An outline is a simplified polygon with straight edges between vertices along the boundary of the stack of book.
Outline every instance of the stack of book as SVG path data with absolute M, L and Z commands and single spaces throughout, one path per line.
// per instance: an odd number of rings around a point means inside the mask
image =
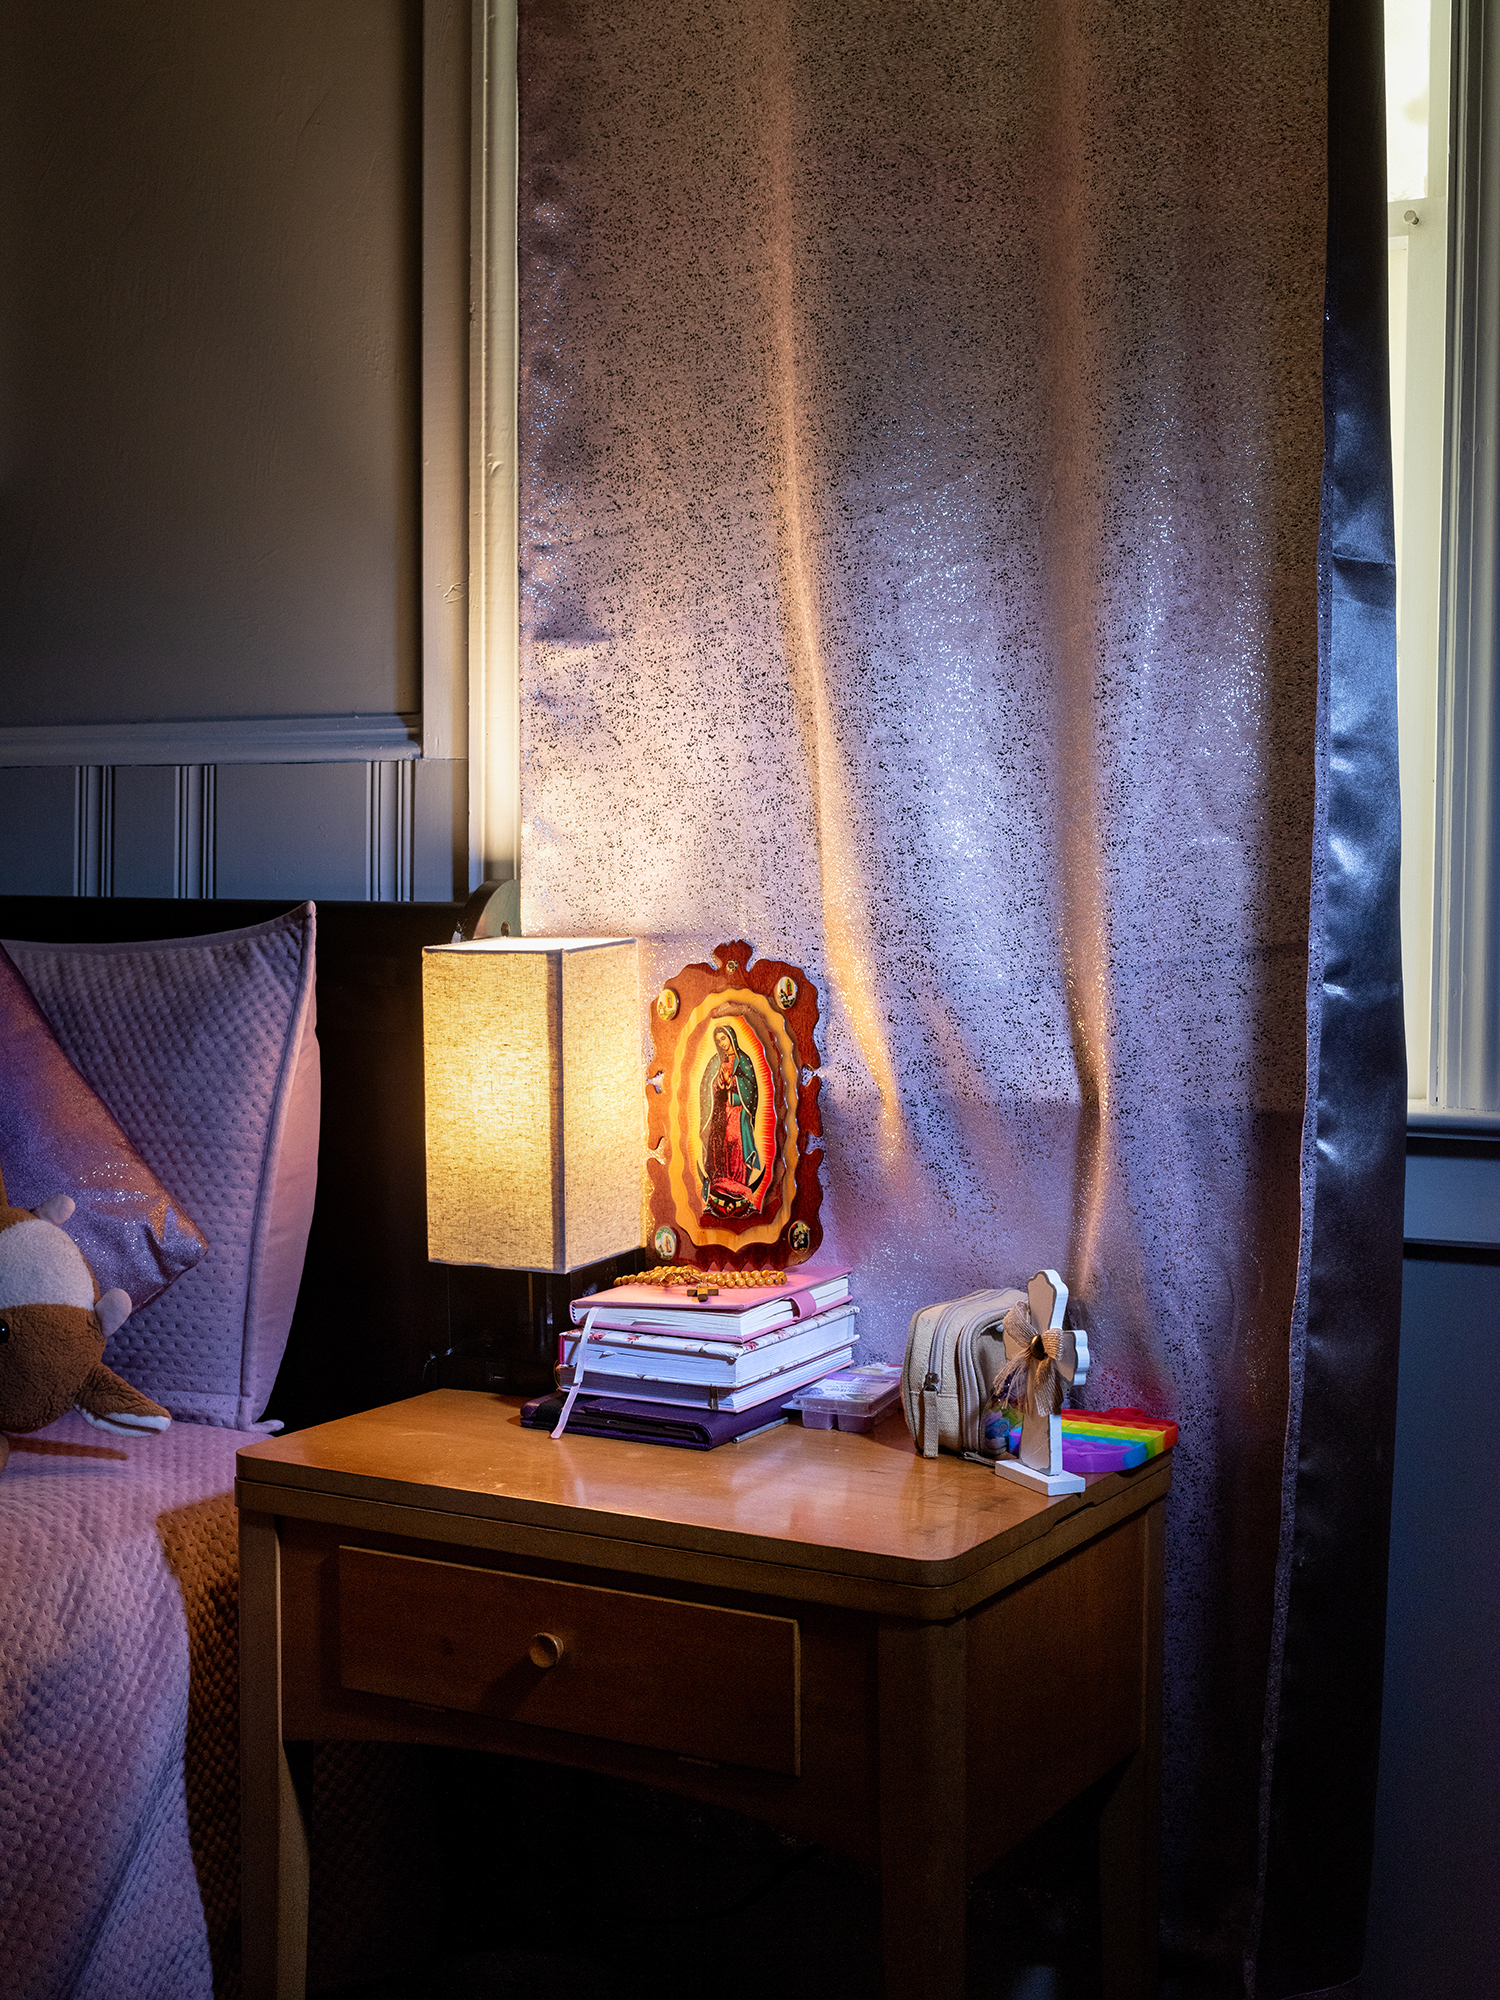
M 780 1284 L 737 1286 L 708 1271 L 696 1288 L 632 1283 L 573 1301 L 574 1331 L 561 1340 L 558 1379 L 562 1392 L 579 1389 L 568 1418 L 568 1431 L 660 1438 L 665 1443 L 717 1443 L 782 1421 L 782 1404 L 796 1391 L 851 1362 L 858 1336 L 848 1268 L 808 1265 L 794 1268 Z M 561 1399 L 548 1398 L 529 1408 L 526 1420 L 541 1425 Z

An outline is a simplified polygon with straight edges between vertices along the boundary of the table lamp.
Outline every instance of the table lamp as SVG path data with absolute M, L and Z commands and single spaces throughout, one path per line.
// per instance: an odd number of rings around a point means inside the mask
M 642 1236 L 643 1084 L 636 939 L 628 938 L 557 939 L 501 937 L 429 947 L 423 954 L 426 1174 L 429 1257 L 436 1262 L 563 1275 L 638 1247 Z

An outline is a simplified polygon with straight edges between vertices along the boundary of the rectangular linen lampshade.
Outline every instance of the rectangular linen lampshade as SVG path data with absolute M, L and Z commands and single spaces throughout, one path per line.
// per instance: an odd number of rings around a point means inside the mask
M 563 1273 L 618 1254 L 640 1243 L 643 1158 L 643 1084 L 635 939 L 501 938 L 427 948 L 423 961 L 428 1253 L 436 1261 Z

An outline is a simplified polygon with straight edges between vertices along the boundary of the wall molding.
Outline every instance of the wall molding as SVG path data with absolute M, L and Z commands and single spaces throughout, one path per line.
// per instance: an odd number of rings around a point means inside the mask
M 267 763 L 381 762 L 414 759 L 421 755 L 421 718 L 411 714 L 272 717 L 62 725 L 0 726 L 0 767 L 159 765 L 194 766 Z
M 200 899 L 283 896 L 355 901 L 448 901 L 464 893 L 463 835 L 469 776 L 462 760 L 408 759 L 349 762 L 217 765 L 22 767 L 0 768 L 0 893 Z
M 74 802 L 74 894 L 80 896 L 111 896 L 113 892 L 114 800 L 114 773 L 112 767 L 86 764 L 75 769 Z
M 213 898 L 216 892 L 216 773 L 213 765 L 184 765 L 177 767 L 175 777 L 176 804 L 174 864 L 174 894 L 180 898 Z
M 366 899 L 370 901 L 410 901 L 413 896 L 414 768 L 411 763 L 372 762 L 368 768 L 366 834 L 367 838 Z

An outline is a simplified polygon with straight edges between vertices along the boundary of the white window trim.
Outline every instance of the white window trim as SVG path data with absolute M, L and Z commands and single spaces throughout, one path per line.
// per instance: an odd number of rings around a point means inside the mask
M 1467 1116 L 1500 1114 L 1500 835 L 1496 757 L 1497 536 L 1500 532 L 1500 184 L 1500 21 L 1485 0 L 1454 0 L 1445 490 L 1437 699 L 1431 1060 L 1426 1089 L 1427 1111 Z
M 1392 436 L 1397 563 L 1398 687 L 1402 837 L 1401 914 L 1409 1094 L 1425 1105 L 1430 1071 L 1438 654 L 1445 448 L 1448 96 L 1445 82 L 1430 94 L 1424 192 L 1390 201 L 1388 207 Z M 1451 36 L 1448 0 L 1431 0 L 1427 73 L 1441 82 L 1447 76 Z M 1392 90 L 1411 86 L 1387 67 Z M 1392 101 L 1387 118 L 1402 116 L 1404 107 Z
M 423 0 L 422 94 L 420 435 L 421 465 L 420 557 L 422 694 L 421 757 L 461 762 L 468 754 L 468 640 L 466 602 L 468 561 L 467 424 L 469 365 L 469 228 L 468 221 L 469 37 L 468 0 Z
M 1390 202 L 1391 366 L 1398 573 L 1398 690 L 1403 854 L 1401 900 L 1409 1083 L 1408 1124 L 1430 1130 L 1500 1127 L 1500 864 L 1500 787 L 1495 784 L 1496 533 L 1500 523 L 1500 198 L 1484 182 L 1500 161 L 1500 15 L 1491 23 L 1489 0 L 1451 0 L 1431 0 L 1430 75 L 1452 82 L 1432 92 L 1426 195 Z
M 517 19 L 515 0 L 472 0 L 472 114 L 469 517 L 468 725 L 470 790 L 470 885 L 516 878 L 520 868 L 520 762 L 517 399 L 518 366 L 517 195 L 518 184 Z

